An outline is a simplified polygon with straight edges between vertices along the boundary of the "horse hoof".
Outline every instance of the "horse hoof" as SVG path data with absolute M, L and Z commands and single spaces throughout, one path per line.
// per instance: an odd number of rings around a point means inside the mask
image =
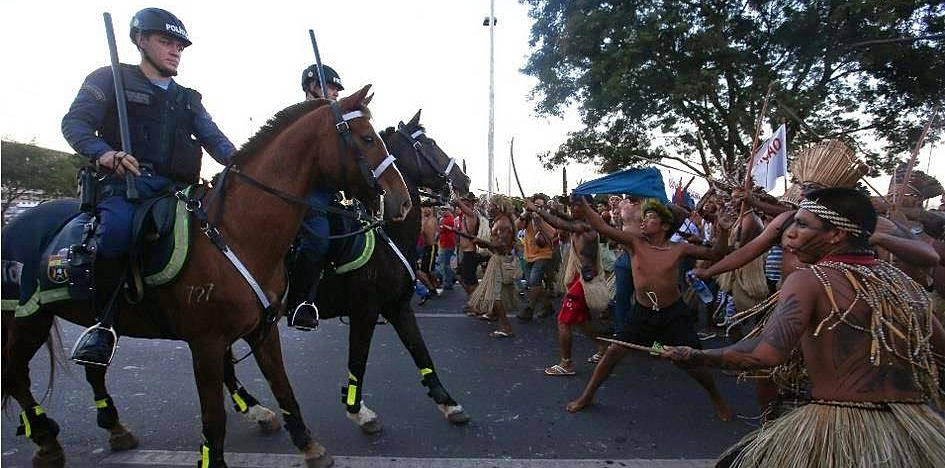
M 35 452 L 32 461 L 33 468 L 60 468 L 65 467 L 65 457 L 61 445 L 57 442 L 45 447 L 42 446 Z
M 462 406 L 458 404 L 454 405 L 447 405 L 438 405 L 438 407 L 448 421 L 449 422 L 456 425 L 460 425 L 468 423 L 471 418 L 464 410 Z
M 138 439 L 129 431 L 122 426 L 119 431 L 112 432 L 109 439 L 110 451 L 123 451 L 136 448 L 139 444 Z
M 346 417 L 358 425 L 365 434 L 374 434 L 379 433 L 382 429 L 382 425 L 377 414 L 364 405 L 362 401 L 360 409 L 357 413 L 346 412 Z
M 331 467 L 335 464 L 333 458 L 322 445 L 312 440 L 311 440 L 307 448 L 304 450 L 305 462 L 307 468 L 326 468 Z
M 382 431 L 382 425 L 379 420 L 375 419 L 364 424 L 360 425 L 362 432 L 369 435 L 376 434 Z
M 281 422 L 274 412 L 267 408 L 261 405 L 254 405 L 247 410 L 245 417 L 249 420 L 258 424 L 261 430 L 265 433 L 270 433 L 279 431 L 281 428 Z

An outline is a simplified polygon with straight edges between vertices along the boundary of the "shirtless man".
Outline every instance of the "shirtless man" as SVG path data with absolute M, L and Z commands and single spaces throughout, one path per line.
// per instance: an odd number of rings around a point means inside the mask
M 430 298 L 438 295 L 436 282 L 433 272 L 437 251 L 436 235 L 439 228 L 439 224 L 432 207 L 425 206 L 421 208 L 421 236 L 423 240 L 422 254 L 418 274 L 419 279 L 428 288 L 429 293 L 420 299 L 419 305 L 425 304 Z
M 576 374 L 571 354 L 573 327 L 580 327 L 583 333 L 591 339 L 595 338 L 588 307 L 584 297 L 584 292 L 580 278 L 589 281 L 603 272 L 599 271 L 600 263 L 600 238 L 597 232 L 586 223 L 578 220 L 569 220 L 537 206 L 532 201 L 526 200 L 525 209 L 530 212 L 536 213 L 546 222 L 560 231 L 569 232 L 571 255 L 577 255 L 579 266 L 573 277 L 565 278 L 567 285 L 567 291 L 563 299 L 557 322 L 560 351 L 560 362 L 545 369 L 545 374 L 555 376 Z M 599 354 L 603 354 L 605 347 L 600 341 L 595 341 Z M 570 273 L 565 265 L 565 274 Z
M 623 341 L 650 347 L 655 341 L 671 345 L 684 344 L 697 349 L 700 343 L 693 326 L 691 313 L 682 302 L 678 279 L 679 265 L 684 256 L 714 260 L 722 257 L 727 247 L 726 241 L 732 221 L 726 218 L 720 220 L 720 234 L 714 249 L 687 243 L 675 244 L 668 242 L 674 226 L 673 216 L 667 208 L 655 200 L 647 201 L 642 208 L 643 217 L 639 235 L 611 227 L 582 200 L 576 200 L 571 211 L 575 217 L 584 220 L 600 233 L 621 243 L 631 256 L 631 271 L 635 287 L 636 303 L 631 310 L 628 327 L 616 337 Z M 594 394 L 620 360 L 629 352 L 629 348 L 612 343 L 607 349 L 581 396 L 567 405 L 568 412 L 577 412 L 592 403 Z M 713 375 L 704 368 L 688 368 L 687 372 L 708 392 L 718 418 L 726 422 L 732 418 L 732 411 L 716 387 Z
M 463 198 L 456 200 L 456 206 L 460 211 L 458 218 L 458 230 L 467 236 L 459 236 L 460 257 L 459 262 L 461 284 L 468 296 L 474 292 L 478 284 L 477 269 L 479 262 L 476 246 L 468 236 L 476 237 L 479 227 L 479 218 L 475 206 L 477 200 L 474 195 L 470 194 Z
M 811 384 L 813 401 L 762 427 L 761 431 L 749 436 L 724 455 L 718 466 L 777 466 L 788 459 L 798 466 L 945 466 L 945 421 L 924 403 L 941 395 L 938 380 L 929 370 L 935 367 L 934 355 L 945 351 L 945 333 L 937 320 L 928 320 L 928 299 L 923 290 L 895 268 L 875 260 L 869 245 L 870 232 L 875 230 L 877 216 L 865 195 L 849 188 L 831 188 L 811 192 L 794 215 L 794 221 L 784 234 L 784 247 L 809 267 L 794 272 L 783 283 L 778 304 L 760 336 L 723 348 L 703 351 L 684 347 L 666 347 L 663 356 L 679 364 L 747 370 L 773 367 L 788 362 L 794 349 L 800 347 Z

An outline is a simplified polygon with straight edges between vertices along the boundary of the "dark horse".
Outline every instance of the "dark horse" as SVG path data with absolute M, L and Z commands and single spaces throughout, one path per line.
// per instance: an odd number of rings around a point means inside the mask
M 396 167 L 371 171 L 389 158 L 383 142 L 369 122 L 367 86 L 338 104 L 350 134 L 342 145 L 335 116 L 325 100 L 297 104 L 280 112 L 232 158 L 227 181 L 213 188 L 203 203 L 232 252 L 237 254 L 271 303 L 279 304 L 286 286 L 284 259 L 298 230 L 307 206 L 299 201 L 314 187 L 336 190 L 345 189 L 361 198 L 374 213 L 383 209 L 391 220 L 404 217 L 411 208 L 409 193 Z M 224 374 L 224 359 L 231 344 L 242 337 L 253 345 L 255 358 L 277 400 L 294 444 L 301 450 L 308 466 L 330 466 L 334 461 L 306 428 L 284 368 L 279 339 L 257 339 L 254 331 L 263 327 L 260 301 L 237 270 L 201 232 L 195 222 L 191 225 L 189 258 L 179 275 L 167 285 L 146 291 L 145 299 L 136 306 L 120 301 L 120 316 L 115 328 L 121 335 L 145 338 L 168 338 L 186 341 L 190 347 L 202 414 L 204 443 L 201 449 L 201 467 L 225 466 L 223 456 L 226 417 L 220 392 Z M 39 447 L 33 459 L 35 465 L 63 466 L 64 454 L 56 436 L 59 427 L 44 414 L 30 391 L 29 360 L 50 336 L 50 329 L 56 316 L 87 327 L 97 321 L 89 304 L 62 302 L 46 305 L 27 317 L 14 317 L 13 311 L 3 311 L 3 397 L 13 396 L 24 410 L 23 420 L 31 423 L 26 433 Z M 104 383 L 104 368 L 87 367 L 86 376 L 93 387 L 96 401 L 106 401 L 99 409 L 99 424 L 128 443 L 134 439 L 120 423 Z M 54 201 L 25 214 L 3 229 L 3 241 L 20 236 L 43 237 L 43 231 L 36 232 L 34 214 L 57 209 Z M 195 298 L 187 289 L 211 285 L 222 293 Z M 19 261 L 19 253 L 3 248 L 4 263 Z
M 394 327 L 400 339 L 410 353 L 421 375 L 421 381 L 444 416 L 454 424 L 467 423 L 469 418 L 462 408 L 449 394 L 440 381 L 419 328 L 410 302 L 414 289 L 414 278 L 393 248 L 378 234 L 377 245 L 371 258 L 360 269 L 340 274 L 327 274 L 321 281 L 316 301 L 322 318 L 349 315 L 349 354 L 348 358 L 349 380 L 342 399 L 347 411 L 347 416 L 367 433 L 375 433 L 381 430 L 381 424 L 376 414 L 364 405 L 362 395 L 367 358 L 379 313 Z M 419 121 L 419 110 L 408 123 L 382 131 L 381 136 L 397 162 L 411 195 L 413 207 L 402 223 L 386 223 L 383 229 L 412 267 L 415 263 L 415 243 L 420 230 L 420 186 L 434 189 L 441 198 L 449 197 L 453 191 L 459 194 L 468 193 L 469 179 L 462 170 L 425 132 Z M 251 420 L 266 426 L 274 413 L 261 405 L 241 386 L 233 373 L 228 373 L 226 383 L 238 409 Z M 343 241 L 333 240 L 328 252 L 337 252 Z

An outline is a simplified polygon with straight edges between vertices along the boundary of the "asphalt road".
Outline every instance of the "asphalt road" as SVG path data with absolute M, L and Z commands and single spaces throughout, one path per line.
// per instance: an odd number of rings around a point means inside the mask
M 387 466 L 508 467 L 660 466 L 665 467 L 703 466 L 755 426 L 758 410 L 751 385 L 717 374 L 719 385 L 740 417 L 727 423 L 716 420 L 706 394 L 682 372 L 665 362 L 643 355 L 628 356 L 598 393 L 597 403 L 578 414 L 567 414 L 563 406 L 581 392 L 593 367 L 583 361 L 594 352 L 591 343 L 582 337 L 574 339 L 578 376 L 548 378 L 541 371 L 558 360 L 554 318 L 515 325 L 516 337 L 500 340 L 487 336 L 492 324 L 466 317 L 460 312 L 465 296 L 459 288 L 418 308 L 418 319 L 444 385 L 473 418 L 467 426 L 450 426 L 426 395 L 412 361 L 390 326 L 378 326 L 365 382 L 364 402 L 380 415 L 385 430 L 369 437 L 345 417 L 339 390 L 346 381 L 347 327 L 337 320 L 325 321 L 316 333 L 282 329 L 281 336 L 291 379 L 306 422 L 317 438 L 335 456 L 339 466 L 383 468 Z M 107 380 L 123 421 L 140 439 L 140 448 L 129 452 L 110 453 L 105 432 L 96 426 L 93 398 L 80 367 L 69 362 L 57 368 L 54 392 L 43 405 L 62 428 L 59 438 L 65 449 L 69 467 L 193 466 L 201 439 L 199 409 L 188 347 L 181 341 L 122 339 Z M 297 466 L 301 461 L 285 431 L 266 435 L 240 415 L 229 411 L 226 445 L 230 467 Z M 12 401 L 2 417 L 2 463 L 4 467 L 29 467 L 34 445 L 25 438 L 14 436 L 19 407 Z M 247 360 L 236 369 L 245 386 L 267 407 L 278 408 L 254 362 Z M 38 396 L 45 388 L 49 369 L 47 353 L 42 349 L 33 360 L 33 389 Z M 66 354 L 81 329 L 62 321 L 63 350 Z

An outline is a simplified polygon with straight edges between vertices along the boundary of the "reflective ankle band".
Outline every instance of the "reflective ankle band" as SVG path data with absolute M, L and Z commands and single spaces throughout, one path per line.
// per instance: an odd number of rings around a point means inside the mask
M 210 468 L 210 449 L 206 443 L 201 445 L 201 458 L 199 468 Z
M 434 372 L 432 369 L 428 368 L 421 368 L 419 372 L 422 378 Z
M 109 405 L 110 399 L 111 398 L 107 397 L 99 400 L 95 400 L 95 405 L 97 409 L 103 409 L 108 407 Z
M 231 393 L 231 397 L 240 413 L 244 413 L 248 410 L 248 406 L 244 399 L 240 396 L 238 391 Z

